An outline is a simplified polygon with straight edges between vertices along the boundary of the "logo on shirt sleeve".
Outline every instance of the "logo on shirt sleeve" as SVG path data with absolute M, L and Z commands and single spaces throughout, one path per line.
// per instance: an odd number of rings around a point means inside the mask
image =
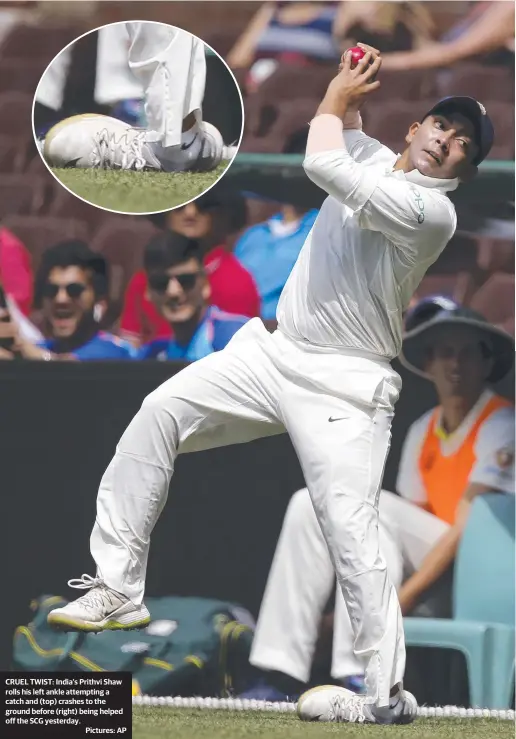
M 425 220 L 424 207 L 424 201 L 422 196 L 419 190 L 415 186 L 411 185 L 410 188 L 413 194 L 416 209 L 417 217 L 418 224 L 422 224 Z

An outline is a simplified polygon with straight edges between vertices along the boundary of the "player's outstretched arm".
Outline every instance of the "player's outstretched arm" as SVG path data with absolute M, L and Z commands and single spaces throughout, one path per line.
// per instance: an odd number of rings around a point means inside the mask
M 307 145 L 306 156 L 335 149 L 345 149 L 355 161 L 365 161 L 383 150 L 390 151 L 377 141 L 367 136 L 362 130 L 362 120 L 360 114 L 360 108 L 366 96 L 378 88 L 380 82 L 375 82 L 373 78 L 379 69 L 381 62 L 378 51 L 372 47 L 358 44 L 367 54 L 353 70 L 351 66 L 351 57 L 348 50 L 342 57 L 338 76 L 331 82 L 314 118 L 311 122 Z
M 342 124 L 341 129 L 336 129 L 337 133 L 331 141 L 331 146 L 339 148 L 345 147 L 353 159 L 358 162 L 363 162 L 377 156 L 380 152 L 387 155 L 392 154 L 389 149 L 376 140 L 366 135 L 363 130 L 360 108 L 364 100 L 360 100 L 348 105 L 345 112 L 342 116 Z M 321 143 L 317 150 L 328 148 L 328 136 L 327 124 L 323 121 L 319 121 L 318 118 L 323 110 L 336 110 L 335 114 L 338 118 L 337 108 L 329 107 L 331 103 L 332 87 L 331 84 L 312 123 L 313 130 L 309 139 L 310 152 L 315 139 L 319 139 Z M 358 45 L 365 53 L 370 52 L 372 60 L 380 56 L 380 52 L 373 47 L 359 43 Z M 343 54 L 339 68 L 339 73 L 343 71 L 346 60 L 346 54 Z M 367 88 L 367 92 L 374 91 L 377 87 Z
M 360 224 L 363 228 L 381 232 L 396 245 L 408 253 L 412 259 L 433 261 L 452 236 L 456 226 L 455 210 L 446 197 L 435 193 L 426 187 L 418 187 L 410 181 L 388 177 L 365 166 L 351 156 L 343 137 L 343 121 L 349 109 L 358 109 L 364 98 L 379 87 L 379 82 L 373 81 L 381 65 L 381 60 L 369 51 L 355 69 L 351 69 L 351 61 L 346 54 L 341 72 L 331 83 L 314 119 L 311 123 L 303 166 L 309 178 L 331 196 L 360 214 Z

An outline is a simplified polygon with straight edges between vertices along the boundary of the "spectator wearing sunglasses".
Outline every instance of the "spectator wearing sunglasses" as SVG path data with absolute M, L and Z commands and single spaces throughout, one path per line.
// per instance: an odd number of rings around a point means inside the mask
M 171 230 L 198 241 L 201 247 L 204 265 L 211 290 L 210 302 L 224 311 L 250 317 L 258 316 L 260 312 L 260 299 L 256 285 L 250 273 L 232 253 L 227 240 L 246 225 L 246 206 L 243 197 L 219 192 L 211 192 L 180 208 L 151 216 L 151 220 L 158 228 Z M 121 336 L 138 346 L 158 338 L 170 338 L 172 331 L 170 325 L 161 315 L 149 298 L 146 274 L 143 269 L 135 274 L 127 287 L 121 319 Z
M 45 252 L 36 280 L 35 304 L 41 307 L 46 340 L 40 344 L 41 358 L 46 360 L 65 358 L 81 361 L 96 360 L 125 360 L 136 358 L 136 353 L 128 343 L 109 333 L 100 330 L 99 324 L 107 306 L 108 284 L 108 270 L 105 258 L 94 252 L 83 242 L 73 240 L 60 243 Z
M 142 348 L 139 355 L 141 359 L 178 360 L 192 362 L 224 348 L 239 328 L 247 322 L 247 317 L 225 312 L 210 303 L 212 290 L 203 261 L 203 252 L 198 241 L 172 231 L 165 231 L 152 239 L 147 246 L 144 257 L 144 264 L 150 299 L 161 317 L 168 323 L 173 333 L 173 338 L 156 339 Z

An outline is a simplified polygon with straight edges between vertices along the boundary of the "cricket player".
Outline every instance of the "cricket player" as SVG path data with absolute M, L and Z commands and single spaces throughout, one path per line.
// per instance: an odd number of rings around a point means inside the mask
M 48 164 L 57 167 L 101 168 L 176 171 L 206 171 L 214 169 L 225 159 L 231 159 L 236 153 L 236 147 L 225 147 L 221 134 L 213 125 L 202 120 L 202 103 L 204 96 L 206 77 L 205 47 L 201 40 L 187 32 L 169 25 L 152 22 L 132 22 L 125 23 L 129 43 L 128 58 L 129 68 L 144 90 L 147 129 L 139 129 L 115 118 L 96 114 L 72 116 L 53 126 L 46 135 L 42 153 Z M 51 64 L 41 81 L 40 99 L 52 81 L 45 78 L 57 76 Z
M 402 723 L 414 720 L 417 703 L 403 688 L 405 653 L 402 618 L 395 588 L 389 581 L 378 541 L 378 498 L 388 449 L 394 407 L 402 381 L 389 363 L 401 350 L 402 313 L 429 265 L 435 261 L 456 229 L 456 213 L 446 193 L 473 175 L 492 144 L 493 128 L 484 108 L 471 98 L 447 98 L 408 128 L 406 148 L 400 157 L 363 133 L 358 108 L 381 84 L 373 79 L 381 67 L 381 54 L 368 46 L 363 60 L 353 69 L 347 52 L 340 73 L 332 80 L 311 124 L 304 163 L 306 174 L 328 194 L 285 286 L 277 309 L 278 329 L 270 335 L 259 318 L 251 320 L 237 332 L 225 349 L 188 366 L 149 395 L 121 438 L 114 457 L 101 481 L 90 548 L 98 569 L 94 578 L 88 575 L 69 583 L 90 592 L 48 615 L 49 622 L 62 628 L 94 631 L 145 626 L 150 620 L 143 598 L 151 532 L 165 504 L 177 455 L 287 432 L 297 452 L 318 521 L 323 532 L 352 623 L 355 654 L 366 663 L 367 696 L 358 696 L 342 688 L 339 697 L 325 687 L 317 695 L 305 701 L 305 719 L 333 711 L 335 720 Z

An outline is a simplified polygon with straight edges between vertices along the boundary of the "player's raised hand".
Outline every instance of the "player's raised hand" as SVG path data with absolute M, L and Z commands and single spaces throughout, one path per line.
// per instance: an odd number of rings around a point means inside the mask
M 333 79 L 328 88 L 327 95 L 343 108 L 343 111 L 350 109 L 359 109 L 365 97 L 379 88 L 380 82 L 375 78 L 381 66 L 382 61 L 380 55 L 373 51 L 367 51 L 363 58 L 352 68 L 352 55 L 349 49 L 343 56 L 342 67 L 338 75 Z
M 370 52 L 372 55 L 372 60 L 376 59 L 382 53 L 377 49 L 369 45 L 358 42 L 355 48 L 346 50 L 354 52 L 359 48 L 364 53 Z M 344 63 L 344 59 L 347 52 L 344 52 L 341 57 L 339 68 L 339 72 L 342 71 Z M 352 58 L 352 68 L 354 65 L 352 56 Z
M 377 49 L 376 48 L 369 45 L 358 42 L 357 47 L 361 48 L 365 53 L 370 52 L 373 56 L 373 58 L 380 56 L 381 52 Z

